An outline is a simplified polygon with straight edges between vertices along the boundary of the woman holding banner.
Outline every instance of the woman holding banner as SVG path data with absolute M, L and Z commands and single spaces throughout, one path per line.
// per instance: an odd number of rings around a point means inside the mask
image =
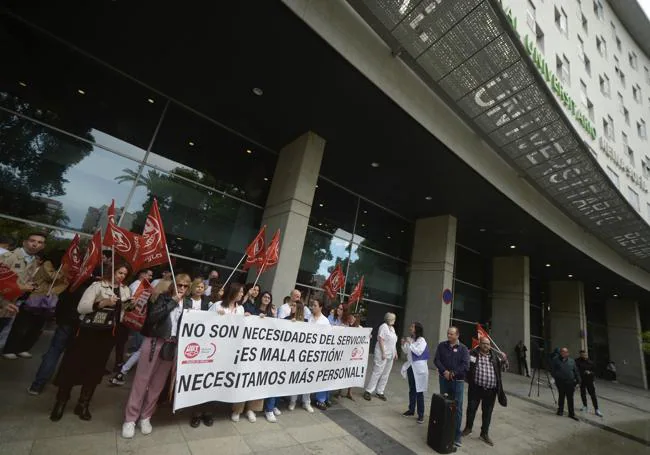
M 262 294 L 259 302 L 254 310 L 252 314 L 257 315 L 261 317 L 276 317 L 276 310 L 272 303 L 272 294 L 266 290 Z
M 92 283 L 84 293 L 77 307 L 80 317 L 80 326 L 75 337 L 65 353 L 55 383 L 59 387 L 56 403 L 50 415 L 51 421 L 60 421 L 74 385 L 82 385 L 79 401 L 73 412 L 83 420 L 91 420 L 89 405 L 96 387 L 102 380 L 108 358 L 115 345 L 115 326 L 121 322 L 123 311 L 123 304 L 127 305 L 131 297 L 129 288 L 123 284 L 130 271 L 125 265 L 117 265 L 114 271 L 107 267 L 103 275 L 102 280 Z
M 176 350 L 176 341 L 183 308 L 192 308 L 192 299 L 186 296 L 192 283 L 189 274 L 180 274 L 176 276 L 176 288 L 173 283 L 169 286 L 168 291 L 160 295 L 156 301 L 148 304 L 147 318 L 140 333 L 145 337 L 141 347 L 141 355 L 125 411 L 125 421 L 122 428 L 122 437 L 131 439 L 134 435 L 136 423 L 139 419 L 142 434 L 146 435 L 152 432 L 150 420 L 155 411 L 158 399 L 166 383 L 168 375 L 172 368 Z M 203 292 L 203 283 L 201 282 L 201 292 Z

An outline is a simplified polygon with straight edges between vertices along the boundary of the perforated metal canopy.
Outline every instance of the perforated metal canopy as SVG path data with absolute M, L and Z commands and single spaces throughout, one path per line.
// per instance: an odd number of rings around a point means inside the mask
M 347 0 L 352 6 L 386 42 L 396 54 L 438 94 L 444 99 L 502 156 L 544 194 L 575 221 L 634 263 L 650 272 L 650 228 L 609 179 L 574 128 L 563 108 L 529 56 L 497 0 Z

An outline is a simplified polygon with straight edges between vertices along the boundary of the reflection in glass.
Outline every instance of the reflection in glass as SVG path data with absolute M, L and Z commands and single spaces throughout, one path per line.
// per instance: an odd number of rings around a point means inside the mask
M 120 185 L 114 179 L 124 171 L 135 172 L 138 166 L 136 162 L 109 152 L 99 147 L 55 131 L 15 115 L 0 111 L 0 213 L 53 225 L 92 232 L 84 228 L 89 226 L 98 227 L 91 220 L 97 214 L 95 209 L 108 204 L 113 197 L 119 207 L 124 204 L 130 190 L 129 185 Z
M 319 231 L 309 227 L 307 231 L 300 264 L 297 282 L 306 285 L 321 288 L 329 275 L 333 271 L 337 264 L 340 264 L 344 273 L 346 272 L 349 249 L 349 241 Z
M 172 173 L 165 173 L 145 166 L 136 184 L 138 188 L 128 209 L 133 219 L 132 225 L 135 232 L 141 232 L 154 197 L 158 199 L 159 206 L 167 237 L 170 252 L 175 253 L 213 263 L 218 263 L 233 267 L 238 263 L 247 245 L 257 233 L 261 222 L 262 210 L 219 193 L 207 190 L 195 183 L 204 183 L 207 177 L 197 171 L 184 168 L 177 169 Z M 131 169 L 125 169 L 123 173 L 117 180 L 126 187 L 130 187 L 137 177 Z
M 487 291 L 482 289 L 477 288 L 455 280 L 454 285 L 453 318 L 462 319 L 467 321 L 485 323 L 490 316 L 490 312 L 486 314 L 487 298 Z
M 193 279 L 200 278 L 207 280 L 211 271 L 216 270 L 219 274 L 218 280 L 222 285 L 233 270 L 214 264 L 207 264 L 178 257 L 172 255 L 172 260 L 175 274 L 184 273 L 189 274 Z M 236 272 L 231 279 L 230 282 L 245 283 L 247 273 L 243 272 Z M 153 274 L 157 277 L 157 273 Z
M 110 148 L 117 149 L 131 143 L 124 152 L 141 160 L 159 121 L 165 101 L 153 95 L 141 86 L 16 20 L 4 14 L 0 16 L 0 41 L 3 45 L 3 65 L 0 74 L 0 105 Z M 90 134 L 94 129 L 100 134 Z
M 351 252 L 351 259 L 348 278 L 346 285 L 346 293 L 349 294 L 361 277 L 365 275 L 364 288 L 364 296 L 370 299 L 395 305 L 403 306 L 405 302 L 406 263 L 400 261 L 353 244 Z
M 276 156 L 263 149 L 259 149 L 240 137 L 205 119 L 177 105 L 171 105 L 166 114 L 147 162 L 151 166 L 167 171 L 171 171 L 184 167 L 197 170 L 201 176 L 202 183 L 239 198 L 264 207 L 276 165 Z
M 407 260 L 410 260 L 413 234 L 413 224 L 393 215 L 378 207 L 365 201 L 361 200 L 356 225 L 354 242 L 385 253 L 397 257 Z
M 320 178 L 316 187 L 310 217 L 309 224 L 322 230 L 338 235 L 345 233 L 344 238 L 349 238 L 354 228 L 355 213 L 357 209 L 358 202 L 358 198 L 350 193 Z

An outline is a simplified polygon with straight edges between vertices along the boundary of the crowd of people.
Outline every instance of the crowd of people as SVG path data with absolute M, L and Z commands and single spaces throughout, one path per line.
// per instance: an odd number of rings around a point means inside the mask
M 214 269 L 206 279 L 181 272 L 173 278 L 170 270 L 162 270 L 155 280 L 153 270 L 145 269 L 127 286 L 131 270 L 124 264 L 115 265 L 110 251 L 103 251 L 102 263 L 86 283 L 71 292 L 69 271 L 61 263 L 62 251 L 49 256 L 41 254 L 47 242 L 44 233 L 28 234 L 21 247 L 9 250 L 0 243 L 0 261 L 16 273 L 23 296 L 15 301 L 0 300 L 0 333 L 6 334 L 2 356 L 8 360 L 33 357 L 30 351 L 39 338 L 48 319 L 56 319 L 56 329 L 28 391 L 32 395 L 39 395 L 50 380 L 59 388 L 49 417 L 54 423 L 63 417 L 74 386 L 82 386 L 73 412 L 82 420 L 92 420 L 90 404 L 98 386 L 109 372 L 113 374 L 107 381 L 114 386 L 123 386 L 134 367 L 131 389 L 125 408 L 122 437 L 133 438 L 137 425 L 145 436 L 152 432 L 151 419 L 164 391 L 171 388 L 180 324 L 184 310 L 213 312 L 219 315 L 285 319 L 293 322 L 331 326 L 360 327 L 360 315 L 351 313 L 346 305 L 336 303 L 327 309 L 319 297 L 304 299 L 299 289 L 293 289 L 276 308 L 271 293 L 252 283 L 244 285 L 234 282 L 224 286 L 219 280 L 219 273 Z M 492 446 L 489 429 L 495 402 L 506 405 L 501 376 L 505 358 L 492 348 L 490 337 L 480 338 L 478 347 L 470 350 L 460 342 L 458 328 L 450 327 L 445 340 L 437 345 L 432 363 L 438 371 L 440 393 L 455 402 L 455 445 L 460 448 L 462 437 L 471 434 L 479 404 L 482 409 L 481 440 Z M 422 324 L 415 322 L 408 327 L 408 336 L 399 340 L 395 328 L 396 314 L 386 312 L 383 324 L 377 327 L 372 368 L 362 395 L 366 401 L 375 398 L 386 401 L 385 389 L 400 345 L 406 360 L 401 371 L 409 386 L 409 402 L 404 417 L 414 416 L 423 424 L 425 411 L 424 394 L 428 388 L 430 353 Z M 560 395 L 558 414 L 563 415 L 564 401 L 568 401 L 569 416 L 574 419 L 573 392 L 581 384 L 583 411 L 587 409 L 586 392 L 590 394 L 596 415 L 601 416 L 593 383 L 593 364 L 584 351 L 576 362 L 570 358 L 565 347 L 552 358 L 552 370 Z M 252 424 L 261 411 L 269 422 L 277 422 L 281 396 L 231 404 L 231 420 L 238 423 L 242 414 Z M 133 309 L 133 296 L 144 280 L 152 284 L 147 315 L 141 330 L 135 331 L 121 323 L 123 315 Z M 310 413 L 330 407 L 333 395 L 342 395 L 353 400 L 351 389 L 286 397 L 289 411 L 294 411 L 299 399 L 304 410 Z M 214 402 L 193 407 L 189 424 L 193 428 L 213 425 Z M 520 342 L 516 349 L 521 374 L 528 373 L 525 346 Z M 465 427 L 461 431 L 465 383 L 469 384 Z M 113 352 L 115 361 L 112 371 L 106 367 Z M 130 339 L 132 354 L 124 361 Z

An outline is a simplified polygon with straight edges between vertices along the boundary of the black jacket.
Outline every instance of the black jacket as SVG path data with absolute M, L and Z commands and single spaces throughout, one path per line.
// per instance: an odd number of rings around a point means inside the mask
M 147 317 L 144 325 L 141 331 L 142 335 L 154 338 L 170 338 L 172 331 L 172 326 L 171 313 L 179 305 L 169 294 L 161 294 L 155 302 L 148 302 Z M 192 309 L 192 302 L 190 298 L 186 297 L 183 302 L 183 309 Z M 203 296 L 201 308 L 204 312 L 208 310 L 209 304 L 207 297 Z
M 502 359 L 494 350 L 490 350 L 490 354 L 491 360 L 493 366 L 497 381 L 497 390 L 501 391 L 503 390 L 501 373 L 502 369 Z M 470 366 L 467 378 L 467 382 L 469 383 L 470 387 L 474 386 L 475 377 L 476 373 L 476 367 L 478 363 L 478 358 L 480 354 L 480 348 L 476 348 L 470 351 Z M 476 361 L 472 361 L 472 357 L 476 358 Z
M 594 370 L 595 366 L 593 361 L 590 359 L 583 359 L 579 357 L 575 359 L 575 363 L 577 367 L 580 374 L 581 381 L 594 381 Z

